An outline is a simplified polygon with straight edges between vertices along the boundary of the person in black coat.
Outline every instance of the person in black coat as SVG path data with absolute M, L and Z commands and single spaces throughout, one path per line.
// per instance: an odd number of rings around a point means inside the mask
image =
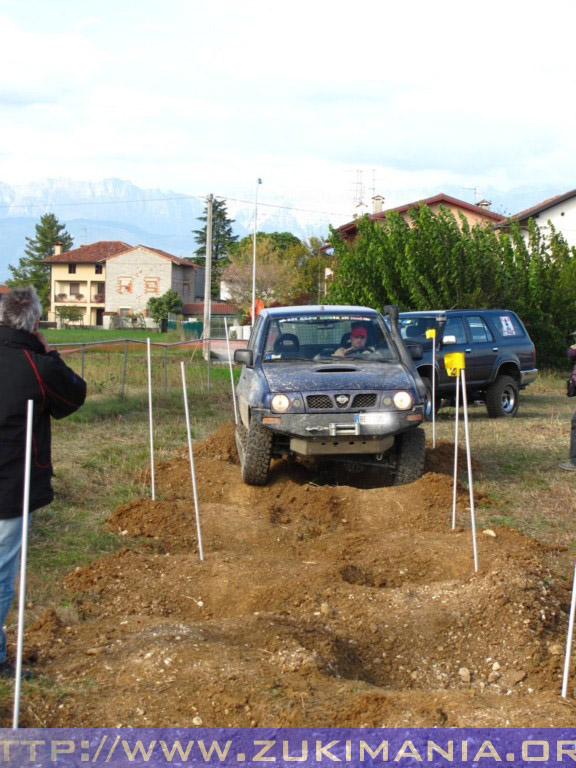
M 4 296 L 0 302 L 0 677 L 14 677 L 14 667 L 6 658 L 6 639 L 3 626 L 12 602 L 21 546 L 27 413 L 27 400 L 33 400 L 32 454 L 30 476 L 30 512 L 45 506 L 53 500 L 51 450 L 51 417 L 58 419 L 66 417 L 78 409 L 85 401 L 87 384 L 64 363 L 57 351 L 50 351 L 42 334 L 37 331 L 42 309 L 34 287 L 16 288 Z
M 561 462 L 558 466 L 562 469 L 568 471 L 576 471 L 576 410 L 571 419 L 571 431 L 569 457 L 567 461 Z M 573 366 L 570 379 L 576 386 L 576 343 L 568 349 L 567 355 Z M 571 335 L 576 335 L 575 333 Z

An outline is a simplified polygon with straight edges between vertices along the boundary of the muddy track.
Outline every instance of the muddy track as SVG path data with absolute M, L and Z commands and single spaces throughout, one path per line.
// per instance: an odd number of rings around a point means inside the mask
M 478 535 L 480 572 L 474 575 L 471 538 L 464 518 L 468 494 L 459 492 L 460 527 L 450 531 L 452 492 L 451 466 L 453 446 L 446 444 L 428 452 L 428 474 L 412 485 L 382 489 L 353 476 L 321 477 L 301 466 L 276 462 L 267 488 L 247 487 L 241 481 L 232 428 L 229 424 L 195 447 L 205 561 L 199 562 L 189 466 L 185 456 L 157 467 L 157 501 L 137 500 L 114 511 L 106 525 L 127 543 L 120 551 L 67 574 L 64 585 L 78 617 L 71 621 L 49 611 L 27 634 L 27 652 L 39 674 L 54 680 L 54 690 L 30 691 L 21 715 L 25 726 L 341 726 L 566 726 L 574 724 L 574 706 L 559 698 L 569 597 L 567 585 L 547 570 L 542 546 L 507 527 Z

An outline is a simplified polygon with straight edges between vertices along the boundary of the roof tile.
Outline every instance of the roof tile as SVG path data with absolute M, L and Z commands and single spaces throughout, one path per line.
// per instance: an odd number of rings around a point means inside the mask
M 134 247 L 121 241 L 99 241 L 89 245 L 84 245 L 79 247 L 45 259 L 43 263 L 96 263 L 107 259 L 113 256 L 131 249 Z

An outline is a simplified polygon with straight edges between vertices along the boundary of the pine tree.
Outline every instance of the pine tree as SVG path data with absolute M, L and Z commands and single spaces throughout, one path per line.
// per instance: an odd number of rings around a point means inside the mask
M 66 230 L 65 225 L 60 223 L 55 215 L 50 212 L 41 216 L 40 223 L 35 225 L 35 238 L 26 237 L 27 246 L 25 250 L 25 256 L 21 257 L 17 266 L 8 265 L 13 277 L 6 282 L 9 287 L 15 287 L 21 285 L 31 285 L 35 287 L 45 312 L 50 307 L 50 266 L 42 261 L 54 254 L 54 247 L 57 243 L 61 244 L 62 252 L 69 251 L 73 245 L 73 239 Z
M 219 296 L 219 287 L 222 271 L 228 263 L 228 259 L 231 249 L 238 240 L 238 236 L 233 234 L 232 225 L 235 221 L 228 218 L 226 200 L 213 199 L 212 205 L 212 296 Z M 193 261 L 204 266 L 206 251 L 207 209 L 207 203 L 202 216 L 197 219 L 205 223 L 202 229 L 192 231 L 199 246 L 195 251 L 196 257 Z

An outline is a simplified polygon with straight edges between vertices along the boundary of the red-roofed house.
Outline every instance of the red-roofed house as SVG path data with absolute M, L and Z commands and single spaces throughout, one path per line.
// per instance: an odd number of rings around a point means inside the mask
M 204 289 L 204 268 L 161 250 L 141 245 L 135 246 L 119 241 L 102 241 L 65 252 L 56 246 L 55 255 L 44 260 L 51 266 L 51 304 L 49 319 L 56 320 L 56 307 L 61 306 L 78 306 L 84 310 L 84 323 L 88 325 L 103 325 L 105 316 L 112 314 L 124 315 L 145 314 L 148 301 L 151 297 L 164 295 L 168 290 L 175 290 L 184 303 L 203 299 Z
M 410 212 L 422 205 L 429 207 L 434 213 L 438 213 L 441 206 L 450 211 L 458 218 L 458 214 L 462 214 L 467 219 L 471 226 L 478 224 L 488 224 L 495 225 L 505 221 L 505 217 L 490 210 L 486 204 L 474 205 L 444 194 L 439 194 L 431 197 L 386 210 L 382 210 L 383 197 L 378 196 L 374 198 L 374 212 L 368 216 L 372 220 L 383 220 L 391 213 L 398 213 L 406 222 L 410 223 Z M 358 223 L 354 220 L 335 229 L 345 240 L 353 240 L 356 236 Z

